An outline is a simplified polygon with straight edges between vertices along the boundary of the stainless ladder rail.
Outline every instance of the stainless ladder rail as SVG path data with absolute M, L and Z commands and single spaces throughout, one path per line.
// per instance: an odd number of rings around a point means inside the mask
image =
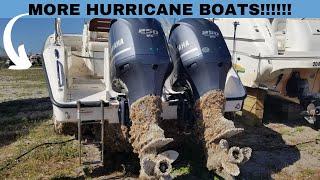
M 78 128 L 78 132 L 79 150 L 79 165 L 82 165 L 82 144 L 83 146 L 82 139 L 82 133 L 81 129 L 83 125 L 90 124 L 100 124 L 101 126 L 101 135 L 100 142 L 98 142 L 101 146 L 101 156 L 100 163 L 104 164 L 103 163 L 104 159 L 104 134 L 105 128 L 104 109 L 105 105 L 104 107 L 105 102 L 102 99 L 100 104 L 101 110 L 101 118 L 100 120 L 86 123 L 82 121 L 81 116 L 81 101 L 77 101 L 77 114 Z M 97 143 L 92 143 L 95 144 Z M 92 162 L 91 164 L 93 164 Z

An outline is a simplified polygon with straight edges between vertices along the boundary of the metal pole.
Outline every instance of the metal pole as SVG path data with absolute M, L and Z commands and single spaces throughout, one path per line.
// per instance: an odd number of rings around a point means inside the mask
M 82 165 L 81 158 L 82 154 L 81 149 L 81 143 L 82 145 L 81 140 L 81 105 L 80 101 L 77 101 L 77 113 L 78 129 L 78 133 L 79 149 L 79 162 L 80 166 Z
M 233 62 L 231 63 L 235 64 L 236 62 L 236 58 L 235 60 L 236 56 L 235 58 L 236 50 L 236 36 L 237 26 L 241 24 L 237 21 L 236 20 L 233 24 L 234 26 L 234 30 L 233 45 L 233 53 L 232 57 L 233 61 L 232 59 Z
M 61 38 L 62 34 L 61 27 L 61 20 L 60 18 L 56 18 L 55 21 L 55 44 L 57 45 L 61 45 Z
M 104 157 L 104 135 L 105 127 L 104 129 L 105 124 L 104 117 L 104 102 L 105 101 L 101 100 L 101 126 L 102 124 L 101 131 L 101 147 L 102 145 L 101 150 L 101 161 L 103 165 Z

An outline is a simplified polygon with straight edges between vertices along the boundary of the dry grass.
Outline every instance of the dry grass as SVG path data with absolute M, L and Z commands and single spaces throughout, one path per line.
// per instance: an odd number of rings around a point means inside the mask
M 42 69 L 37 68 L 39 69 L 33 69 L 18 71 L 11 70 L 5 69 L 0 69 L 0 102 L 9 101 L 19 99 L 35 98 L 46 97 L 48 96 L 47 88 L 44 78 Z
M 0 160 L 0 169 L 5 168 L 0 171 L 0 179 L 28 179 L 72 177 L 78 177 L 77 170 L 78 166 L 78 148 L 77 141 L 72 141 L 67 143 L 61 144 L 42 146 L 32 151 L 17 161 L 13 160 L 18 156 L 26 152 L 36 146 L 43 143 L 63 141 L 74 138 L 69 136 L 57 135 L 53 129 L 53 124 L 51 120 L 52 112 L 51 101 L 47 98 L 47 89 L 42 70 L 40 69 L 33 69 L 22 71 L 16 71 L 0 69 Z M 5 166 L 10 162 L 10 166 Z
M 51 145 L 40 147 L 31 152 L 16 162 L 14 160 L 17 156 L 27 151 L 37 145 L 48 142 L 58 142 L 67 140 L 73 137 L 62 136 L 56 135 L 53 130 L 52 123 L 49 121 L 44 121 L 34 128 L 31 128 L 29 134 L 21 137 L 16 141 L 10 145 L 0 148 L 0 154 L 6 154 L 7 157 L 0 159 L 1 168 L 5 166 L 7 162 L 12 162 L 12 165 L 9 166 L 2 171 L 0 171 L 0 179 L 6 178 L 11 179 L 23 179 L 21 178 L 35 179 L 47 177 L 53 178 L 58 176 L 61 177 L 63 176 L 68 177 L 78 177 L 75 171 L 78 166 L 77 155 L 78 157 L 78 152 L 77 148 L 78 146 L 76 141 L 72 141 L 64 144 Z

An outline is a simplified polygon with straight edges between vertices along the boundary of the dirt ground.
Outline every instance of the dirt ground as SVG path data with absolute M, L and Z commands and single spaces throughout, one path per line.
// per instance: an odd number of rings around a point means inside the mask
M 241 135 L 232 139 L 234 144 L 240 144 L 240 146 L 248 146 L 252 148 L 253 152 L 251 158 L 241 169 L 241 177 L 253 179 L 320 179 L 320 139 L 319 132 L 311 128 L 307 124 L 301 125 L 296 125 L 291 122 L 284 123 L 270 122 L 258 127 L 246 127 L 240 124 L 239 126 L 245 127 L 245 132 Z
M 108 154 L 107 158 L 112 159 L 112 164 L 118 167 L 107 166 L 94 169 L 86 167 L 78 167 L 78 143 L 70 136 L 56 135 L 53 130 L 51 105 L 41 69 L 33 69 L 25 71 L 12 71 L 0 69 L 0 179 L 86 179 L 122 179 L 130 177 L 136 177 L 139 170 L 137 158 L 129 154 Z M 240 117 L 235 118 L 236 127 L 242 127 L 246 130 L 240 135 L 229 140 L 231 145 L 246 146 L 251 147 L 253 151 L 251 158 L 241 169 L 240 179 L 320 179 L 320 134 L 302 119 L 288 120 L 269 110 L 268 115 L 262 126 L 245 126 L 247 119 Z M 178 160 L 173 164 L 174 170 L 171 174 L 178 179 L 217 179 L 218 177 L 206 170 L 202 151 L 191 133 L 175 131 L 181 138 L 177 141 L 180 145 L 172 145 L 180 154 Z M 43 143 L 55 143 L 41 146 L 15 161 L 18 156 Z M 171 127 L 176 123 L 170 122 Z

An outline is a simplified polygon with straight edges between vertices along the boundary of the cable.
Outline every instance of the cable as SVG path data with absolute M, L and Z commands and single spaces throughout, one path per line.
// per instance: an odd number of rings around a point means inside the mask
M 76 140 L 74 137 L 73 139 L 65 140 L 67 141 L 53 142 L 49 142 L 40 144 L 35 146 L 24 153 L 15 158 L 13 158 L 15 159 L 9 162 L 4 166 L 0 168 L 0 171 L 2 171 L 10 166 L 12 163 L 17 161 L 24 156 L 28 154 L 34 150 L 40 147 L 45 146 L 52 145 L 63 144 Z

